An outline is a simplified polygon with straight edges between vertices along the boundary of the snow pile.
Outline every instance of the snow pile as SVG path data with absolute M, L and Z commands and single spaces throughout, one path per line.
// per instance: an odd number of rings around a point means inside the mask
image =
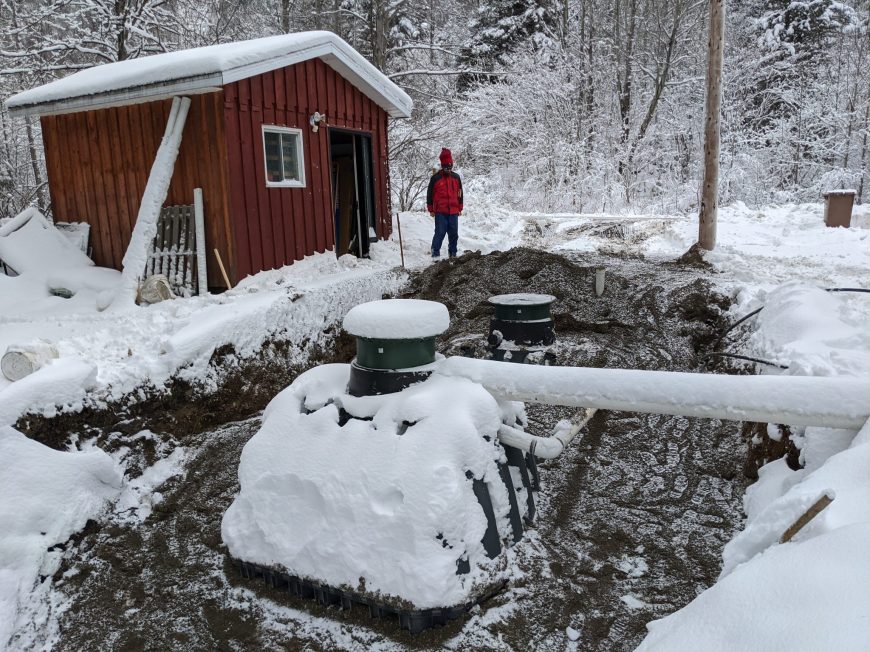
M 61 552 L 46 552 L 52 546 L 67 541 L 72 534 L 84 527 L 88 519 L 96 517 L 119 493 L 122 480 L 121 470 L 111 458 L 100 450 L 72 453 L 55 451 L 29 439 L 10 427 L 0 426 L 0 548 L 0 648 L 5 648 L 13 631 L 22 625 L 20 607 L 29 597 L 39 576 L 50 576 L 57 571 Z
M 493 581 L 501 561 L 488 559 L 481 542 L 488 523 L 473 490 L 472 477 L 486 482 L 503 539 L 509 535 L 508 497 L 496 466 L 502 451 L 495 442 L 502 415 L 498 402 L 481 387 L 469 381 L 434 376 L 399 393 L 373 399 L 372 420 L 352 419 L 340 426 L 339 404 L 367 401 L 343 396 L 349 377 L 349 365 L 325 365 L 306 372 L 272 401 L 265 412 L 262 428 L 245 446 L 239 469 L 241 491 L 223 518 L 222 535 L 232 557 L 262 565 L 283 568 L 290 574 L 354 591 L 402 599 L 417 608 L 446 607 L 466 602 Z M 471 570 L 458 574 L 466 563 Z
M 849 301 L 866 302 L 870 308 L 870 294 L 849 298 L 844 293 L 830 292 L 798 282 L 791 282 L 778 287 L 760 298 L 765 306 L 756 318 L 756 328 L 747 347 L 758 357 L 775 360 L 789 366 L 789 375 L 850 375 L 855 376 L 870 375 L 870 331 L 865 323 L 850 323 L 846 310 Z
M 29 208 L 0 226 L 0 259 L 19 275 L 12 277 L 0 274 L 0 318 L 26 313 L 37 314 L 48 314 L 56 311 L 71 312 L 105 307 L 112 292 L 121 280 L 118 271 L 94 266 L 93 262 L 35 208 Z M 73 298 L 64 298 L 56 295 L 60 292 Z
M 37 209 L 30 207 L 0 226 L 0 259 L 19 274 L 27 272 L 49 269 L 76 268 L 92 266 L 93 262 L 52 225 Z
M 650 633 L 638 651 L 807 649 L 849 651 L 865 650 L 870 636 L 870 590 L 870 548 L 865 544 L 870 536 L 870 517 L 866 508 L 870 500 L 870 424 L 854 440 L 851 447 L 831 457 L 815 471 L 790 471 L 781 459 L 762 468 L 760 480 L 747 491 L 745 506 L 749 520 L 746 529 L 727 545 L 723 554 L 725 564 L 719 581 L 681 611 L 648 625 Z M 778 544 L 781 535 L 823 494 L 833 498 L 833 502 L 787 543 Z
M 414 339 L 435 337 L 449 328 L 449 314 L 446 306 L 438 302 L 412 299 L 387 299 L 358 305 L 349 311 L 343 320 L 343 326 L 346 331 L 354 336 L 372 339 Z
M 870 524 L 864 523 L 841 528 L 799 544 L 788 544 L 771 548 L 755 564 L 745 564 L 703 593 L 687 607 L 667 618 L 648 624 L 650 633 L 637 650 L 641 652 L 656 650 L 671 652 L 704 650 L 710 652 L 789 650 L 836 650 L 842 652 L 866 650 L 870 634 L 870 621 L 866 616 L 870 609 L 870 550 L 866 543 L 870 534 Z

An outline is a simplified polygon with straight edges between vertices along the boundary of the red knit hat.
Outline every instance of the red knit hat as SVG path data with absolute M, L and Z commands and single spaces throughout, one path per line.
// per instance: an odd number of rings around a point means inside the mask
M 450 150 L 446 148 L 442 148 L 439 159 L 442 167 L 449 165 L 453 166 L 453 161 L 452 154 Z

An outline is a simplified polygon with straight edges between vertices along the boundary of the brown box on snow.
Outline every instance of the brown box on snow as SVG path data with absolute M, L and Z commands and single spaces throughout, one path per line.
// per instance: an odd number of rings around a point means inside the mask
M 826 227 L 844 227 L 849 228 L 851 224 L 851 216 L 855 193 L 855 190 L 832 190 L 827 192 L 823 195 L 826 201 L 824 219 Z

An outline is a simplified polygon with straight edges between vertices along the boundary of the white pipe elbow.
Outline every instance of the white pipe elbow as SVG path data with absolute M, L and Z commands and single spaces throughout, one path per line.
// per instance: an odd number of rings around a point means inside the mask
M 572 422 L 572 426 L 566 430 L 549 437 L 536 436 L 503 423 L 498 430 L 499 441 L 504 444 L 528 452 L 541 459 L 556 459 L 594 415 L 597 409 L 587 408 L 578 414 Z

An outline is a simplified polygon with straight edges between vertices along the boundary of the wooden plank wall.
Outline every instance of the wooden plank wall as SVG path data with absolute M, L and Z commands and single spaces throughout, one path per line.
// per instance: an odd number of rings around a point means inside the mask
M 54 218 L 59 221 L 84 221 L 91 225 L 91 244 L 94 261 L 99 265 L 119 269 L 136 220 L 142 195 L 168 119 L 171 99 L 154 102 L 41 118 L 47 170 Z M 205 210 L 207 251 L 218 248 L 227 259 L 233 257 L 227 200 L 228 186 L 223 111 L 223 93 L 217 92 L 191 96 L 191 105 L 183 133 L 181 147 L 165 205 L 185 205 L 193 203 L 193 188 L 203 187 Z M 224 285 L 213 256 L 208 259 L 209 285 L 216 288 Z
M 235 236 L 235 256 L 230 263 L 234 281 L 263 269 L 277 268 L 315 252 L 322 252 L 334 246 L 328 129 L 323 127 L 316 133 L 311 130 L 308 119 L 316 111 L 325 113 L 330 126 L 370 133 L 372 137 L 376 221 L 378 236 L 389 236 L 391 223 L 389 211 L 386 112 L 318 58 L 224 86 L 227 151 L 230 183 L 230 219 Z M 302 188 L 266 188 L 262 124 L 302 128 L 306 185 Z

